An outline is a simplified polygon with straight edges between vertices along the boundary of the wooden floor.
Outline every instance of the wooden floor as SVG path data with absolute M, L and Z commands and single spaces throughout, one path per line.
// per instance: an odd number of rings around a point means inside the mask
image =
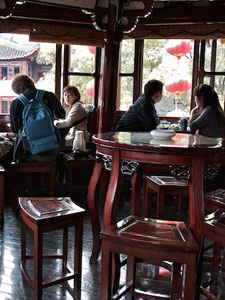
M 13 214 L 10 206 L 6 203 L 5 214 L 5 224 L 4 228 L 0 233 L 0 300 L 34 300 L 33 291 L 24 280 L 20 268 L 20 217 Z M 92 241 L 91 225 L 89 215 L 87 210 L 85 218 L 83 241 L 82 278 L 82 283 L 81 300 L 96 300 L 100 299 L 101 263 L 89 265 L 89 261 L 91 253 Z M 140 264 L 138 270 L 139 284 L 142 289 L 148 290 L 150 285 L 155 292 L 160 294 L 163 290 L 168 291 L 168 277 L 163 275 L 159 281 L 153 281 L 155 269 L 152 265 L 146 264 Z M 43 295 L 43 300 L 74 299 L 70 293 L 61 285 L 57 285 L 44 289 Z M 61 232 L 57 231 L 46 234 L 44 238 L 44 246 L 45 252 L 55 249 L 60 249 L 61 241 Z M 120 203 L 118 214 L 118 220 L 130 214 L 130 209 L 131 205 L 129 192 L 125 191 Z M 44 269 L 44 274 L 54 276 L 57 272 L 60 266 L 60 262 L 54 263 L 46 262 Z M 173 215 L 176 210 L 177 205 L 176 201 L 172 201 L 171 199 L 167 199 L 165 204 L 166 206 L 165 210 L 168 218 Z M 72 199 L 80 206 L 87 209 L 87 205 L 85 195 L 77 194 Z M 225 300 L 225 281 L 220 280 L 220 296 L 222 300 Z M 176 217 L 187 218 L 187 203 L 184 203 L 182 214 Z M 33 242 L 32 237 L 32 233 L 28 231 L 28 244 L 31 250 Z M 70 236 L 69 245 L 72 245 L 73 237 L 73 230 L 70 230 L 69 235 Z M 209 275 L 208 270 L 208 266 L 204 266 L 206 278 Z M 72 254 L 72 246 L 70 246 L 70 257 Z M 28 267 L 32 270 L 32 264 Z M 102 208 L 99 209 L 102 213 Z

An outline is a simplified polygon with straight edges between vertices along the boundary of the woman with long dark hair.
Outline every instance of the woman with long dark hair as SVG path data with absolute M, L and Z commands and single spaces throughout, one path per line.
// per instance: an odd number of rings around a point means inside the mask
M 192 133 L 196 133 L 197 130 L 199 134 L 209 137 L 218 138 L 225 138 L 225 114 L 219 102 L 218 96 L 214 89 L 210 86 L 206 84 L 202 84 L 194 88 L 193 94 L 195 98 L 196 107 L 191 111 L 190 125 L 190 129 Z

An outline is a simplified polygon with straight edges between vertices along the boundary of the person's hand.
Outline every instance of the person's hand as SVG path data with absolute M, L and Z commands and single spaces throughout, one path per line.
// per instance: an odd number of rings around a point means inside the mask
M 192 108 L 191 115 L 190 117 L 195 119 L 200 116 L 200 115 L 202 111 L 202 107 L 198 106 L 196 106 L 193 110 Z
M 54 126 L 57 126 L 58 122 L 58 120 L 54 120 Z

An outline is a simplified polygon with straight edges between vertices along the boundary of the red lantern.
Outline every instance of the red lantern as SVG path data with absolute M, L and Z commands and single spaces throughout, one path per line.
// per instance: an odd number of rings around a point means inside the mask
M 88 50 L 93 54 L 97 53 L 96 52 L 96 47 L 92 46 L 88 46 Z
M 190 83 L 186 80 L 181 79 L 173 83 L 166 85 L 166 89 L 168 92 L 175 93 L 178 99 L 179 99 L 182 92 L 188 91 L 191 87 L 191 83 Z
M 86 90 L 89 96 L 92 98 L 94 97 L 94 89 L 95 81 L 93 78 L 92 80 L 88 82 L 86 86 Z
M 175 56 L 179 59 L 184 55 L 190 52 L 192 48 L 192 46 L 190 42 L 191 41 L 179 41 L 178 43 L 173 46 L 167 48 L 166 51 L 170 54 Z

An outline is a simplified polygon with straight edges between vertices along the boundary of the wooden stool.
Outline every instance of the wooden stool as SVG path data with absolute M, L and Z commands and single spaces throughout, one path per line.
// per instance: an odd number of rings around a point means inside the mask
M 101 232 L 102 246 L 102 275 L 101 300 L 112 299 L 119 299 L 130 290 L 133 295 L 152 300 L 144 291 L 142 293 L 135 289 L 135 258 L 140 259 L 158 262 L 168 261 L 173 263 L 173 268 L 171 276 L 171 294 L 169 298 L 170 299 L 194 300 L 195 271 L 196 259 L 199 246 L 195 241 L 183 222 L 157 220 L 153 219 L 141 218 L 130 216 L 116 224 L 109 227 Z M 112 262 L 112 258 L 113 254 L 124 254 L 128 256 L 127 271 L 127 276 L 125 286 L 112 295 L 111 288 L 112 284 L 111 280 Z M 182 272 L 182 284 L 180 287 L 180 278 Z M 182 264 L 186 267 L 181 268 Z M 163 299 L 168 299 L 164 297 Z
M 212 262 L 211 270 L 210 275 L 211 273 L 211 278 L 209 282 L 209 284 L 205 286 L 201 286 L 200 289 L 200 293 L 210 300 L 218 300 L 222 299 L 218 297 L 216 295 L 216 285 L 217 287 L 218 270 L 221 263 L 223 268 L 223 262 L 222 258 L 220 261 L 221 256 L 220 253 L 225 246 L 225 215 L 224 211 L 218 210 L 213 213 L 207 216 L 206 216 L 205 220 L 204 229 L 204 237 L 209 239 L 214 242 L 214 246 Z M 210 285 L 210 287 L 207 291 L 207 286 Z
M 204 198 L 205 208 L 207 211 L 212 212 L 216 211 L 218 209 L 225 211 L 225 190 L 223 189 L 219 189 L 206 193 Z
M 0 220 L 1 230 L 4 226 L 4 176 L 5 170 L 1 165 L 0 168 Z
M 12 195 L 12 207 L 15 214 L 17 210 L 17 202 L 18 194 L 20 193 L 19 188 L 24 187 L 24 182 L 21 183 L 21 180 L 25 181 L 24 180 L 24 176 L 21 175 L 26 173 L 30 175 L 31 178 L 32 174 L 32 173 L 36 173 L 40 175 L 40 188 L 35 196 L 43 196 L 44 191 L 48 191 L 48 196 L 52 196 L 51 197 L 55 196 L 56 164 L 54 161 L 50 162 L 35 162 L 25 161 L 23 162 L 19 162 L 13 165 L 14 170 L 13 168 L 14 174 L 13 173 Z M 46 179 L 46 175 L 49 175 L 49 184 L 48 184 Z M 39 182 L 35 182 L 35 187 L 37 187 Z M 18 195 L 21 196 L 23 195 Z
M 90 154 L 88 158 L 74 158 L 74 154 L 64 154 L 64 157 L 67 168 L 66 181 L 66 188 L 65 193 L 70 196 L 71 195 L 73 190 L 87 190 L 88 188 L 89 181 L 86 183 L 82 181 L 82 186 L 81 184 L 77 184 L 73 185 L 73 170 L 77 168 L 78 172 L 76 173 L 80 174 L 80 171 L 86 169 L 91 168 L 92 170 L 94 169 L 95 161 L 96 161 L 95 156 L 91 155 Z M 91 176 L 91 172 L 90 172 L 90 178 Z M 87 171 L 86 174 L 84 175 L 87 175 Z
M 21 227 L 21 258 L 22 262 L 21 266 L 22 272 L 27 282 L 34 290 L 34 300 L 42 300 L 42 289 L 50 286 L 64 282 L 73 278 L 77 297 L 80 297 L 81 285 L 82 246 L 82 239 L 84 210 L 73 203 L 69 197 L 59 198 L 40 198 L 36 197 L 32 198 L 27 198 L 23 197 L 18 199 L 22 218 Z M 63 229 L 63 237 L 62 254 L 54 254 L 43 255 L 43 237 L 44 233 L 59 229 Z M 44 283 L 42 274 L 43 258 L 52 259 L 62 259 L 62 276 L 53 280 Z M 68 227 L 70 227 L 75 226 L 74 260 L 74 265 L 73 269 L 67 264 L 68 246 Z M 26 226 L 32 230 L 34 234 L 34 255 L 26 255 Z M 32 280 L 26 268 L 26 259 L 34 259 L 34 280 Z
M 152 195 L 153 192 L 157 193 L 157 209 L 156 218 L 161 219 L 159 218 L 163 218 L 164 200 L 164 198 L 166 194 L 171 195 L 178 195 L 179 197 L 179 206 L 181 205 L 182 197 L 182 196 L 187 195 L 188 195 L 188 181 L 186 180 L 178 180 L 175 178 L 171 176 L 146 176 L 145 178 L 146 188 L 146 192 L 144 200 L 144 213 L 146 217 L 151 217 Z

